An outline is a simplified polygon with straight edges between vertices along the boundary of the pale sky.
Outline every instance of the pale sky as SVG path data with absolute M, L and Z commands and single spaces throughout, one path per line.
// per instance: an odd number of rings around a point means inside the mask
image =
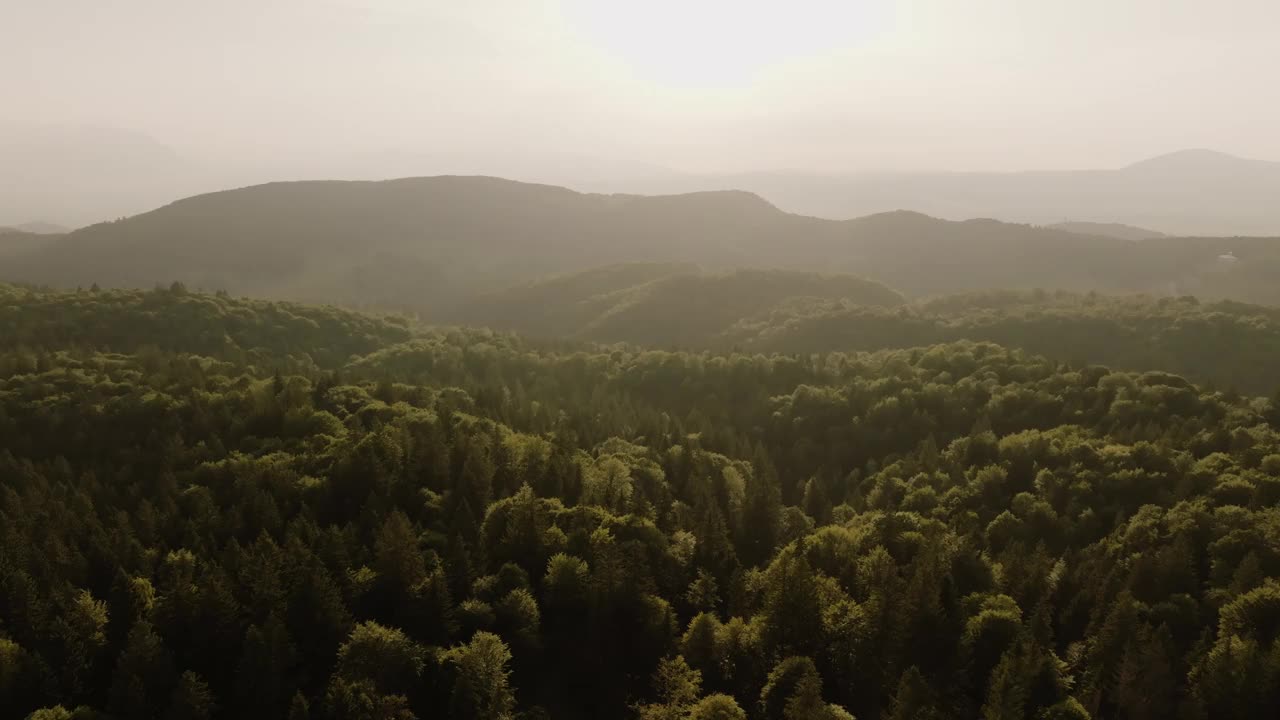
M 1113 167 L 1180 148 L 1207 147 L 1244 156 L 1280 160 L 1279 1 L 1265 0 L 465 0 L 0 0 L 0 126 L 94 126 L 142 132 L 188 157 L 227 162 L 379 151 L 572 154 L 698 172 L 788 169 L 840 172 L 874 169 L 994 170 Z

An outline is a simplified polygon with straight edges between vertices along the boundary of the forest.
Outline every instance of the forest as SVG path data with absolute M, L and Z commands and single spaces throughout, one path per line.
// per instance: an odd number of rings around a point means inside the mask
M 778 353 L 815 353 L 903 349 L 964 340 L 989 341 L 1074 364 L 1096 363 L 1119 369 L 1166 371 L 1224 389 L 1265 395 L 1280 387 L 1280 370 L 1274 361 L 1280 349 L 1280 312 L 1274 307 L 1226 300 L 1212 301 L 1190 296 L 1120 295 L 1039 290 L 987 290 L 910 300 L 882 285 L 853 275 L 747 269 L 717 274 L 681 265 L 622 264 L 562 275 L 480 296 L 453 311 L 450 317 L 459 323 L 509 330 L 533 337 L 628 343 L 653 348 Z
M 55 291 L 0 285 L 0 710 L 4 718 L 187 718 L 789 720 L 1274 718 L 1280 705 L 1280 396 L 1197 385 L 1168 370 L 1126 371 L 988 342 L 957 339 L 875 351 L 666 351 L 478 330 L 422 327 L 408 318 L 194 292 L 177 283 L 160 289 Z M 1177 303 L 1166 314 L 1201 312 Z

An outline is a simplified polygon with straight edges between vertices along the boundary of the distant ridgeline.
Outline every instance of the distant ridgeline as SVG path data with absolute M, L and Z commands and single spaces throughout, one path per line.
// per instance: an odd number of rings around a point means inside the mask
M 474 297 L 554 276 L 622 263 L 696 264 L 714 273 L 745 267 L 851 274 L 868 278 L 914 298 L 993 289 L 1143 292 L 1280 305 L 1280 241 L 1270 238 L 1171 238 L 1124 226 L 1078 223 L 1049 228 L 987 220 L 945 221 L 910 212 L 889 212 L 841 222 L 789 214 L 750 193 L 730 191 L 658 196 L 580 194 L 563 188 L 482 177 L 432 177 L 373 182 L 302 182 L 276 183 L 191 197 L 141 215 L 20 243 L 0 234 L 0 280 L 60 286 L 148 287 L 177 280 L 193 288 L 368 307 L 404 309 L 442 319 Z M 1225 266 L 1218 258 L 1229 255 L 1237 260 Z
M 0 715 L 6 718 L 398 719 L 719 720 L 1230 718 L 1273 720 L 1280 701 L 1280 404 L 1198 387 L 1169 372 L 1122 373 L 968 340 L 869 353 L 678 352 L 532 340 L 487 330 L 432 328 L 330 308 L 195 293 L 176 283 L 160 290 L 46 291 L 0 285 Z M 868 343 L 875 334 L 981 332 L 1064 349 L 1091 327 L 1125 352 L 1094 343 L 1078 349 L 1193 365 L 1232 341 L 1231 323 L 1266 325 L 1271 311 L 1180 302 L 991 293 L 907 306 L 882 286 L 846 278 L 771 273 L 710 275 L 655 268 L 617 268 L 567 284 L 593 298 L 614 283 L 635 287 L 547 330 L 566 335 L 661 334 L 647 308 L 675 313 L 687 288 L 707 284 L 708 311 L 678 328 L 677 339 L 725 326 L 712 339 L 751 345 Z M 730 320 L 764 303 L 743 295 L 786 297 L 792 283 L 821 298 L 775 308 L 779 327 Z M 1162 338 L 1161 353 L 1136 354 L 1150 338 Z M 562 302 L 526 286 L 525 301 Z M 531 311 L 528 323 L 560 321 Z
M 909 302 L 883 285 L 853 276 L 776 270 L 743 270 L 716 273 L 681 264 L 623 264 L 563 275 L 477 296 L 424 318 L 451 324 L 515 332 L 542 341 L 623 343 L 646 348 L 802 354 L 914 348 L 961 340 L 989 341 L 1081 367 L 1095 363 L 1118 369 L 1166 371 L 1225 390 L 1265 396 L 1280 388 L 1280 309 L 1229 301 L 1202 302 L 1192 297 L 1113 296 L 1043 291 L 984 291 Z M 388 338 L 405 335 L 405 318 L 392 315 L 375 322 L 367 315 L 282 302 L 239 300 L 184 291 L 177 292 L 25 292 L 28 299 L 0 320 L 11 342 L 93 342 L 84 333 L 95 333 L 103 347 L 126 341 L 135 334 L 170 338 L 150 327 L 131 327 L 120 318 L 137 317 L 150 325 L 161 321 L 150 309 L 158 303 L 170 303 L 185 317 L 164 328 L 176 339 L 199 333 L 199 352 L 219 356 L 228 348 L 267 348 L 279 355 L 306 355 L 325 367 L 373 349 Z M 201 324 L 226 313 L 237 334 L 229 337 L 207 335 Z M 336 335 L 364 341 L 331 349 L 317 339 Z M 313 337 L 287 331 L 290 322 L 312 330 Z M 236 308 L 253 307 L 252 323 Z M 345 328 L 341 334 L 325 331 L 329 325 Z M 295 345 L 280 345 L 291 336 Z

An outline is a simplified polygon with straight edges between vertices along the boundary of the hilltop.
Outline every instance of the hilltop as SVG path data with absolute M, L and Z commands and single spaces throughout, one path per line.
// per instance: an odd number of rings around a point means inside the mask
M 4 267 L 7 279 L 66 285 L 148 286 L 177 279 L 193 287 L 219 288 L 244 293 L 350 303 L 428 307 L 438 303 L 549 274 L 620 261 L 679 260 L 745 263 L 754 258 L 781 259 L 771 248 L 798 227 L 823 224 L 786 215 L 751 194 L 732 192 L 702 193 L 669 197 L 586 195 L 562 188 L 481 177 L 435 177 L 376 182 L 311 181 L 270 184 L 191 197 L 134 217 L 76 230 L 45 249 Z

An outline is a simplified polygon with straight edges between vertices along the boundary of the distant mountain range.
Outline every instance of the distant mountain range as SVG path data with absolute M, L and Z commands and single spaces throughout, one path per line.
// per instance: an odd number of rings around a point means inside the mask
M 81 225 L 133 214 L 195 192 L 216 187 L 201 179 L 201 171 L 171 149 L 142 133 L 91 127 L 68 127 L 16 128 L 0 126 L 0 225 L 10 225 L 37 217 L 62 225 Z
M 841 222 L 785 213 L 757 195 L 733 191 L 664 196 L 582 194 L 563 188 L 484 177 L 434 177 L 375 182 L 305 182 L 277 183 L 191 197 L 144 214 L 50 238 L 0 263 L 0 279 L 58 285 L 150 286 L 173 281 L 236 293 L 416 310 L 443 319 L 484 295 L 548 277 L 619 263 L 689 263 L 713 272 L 752 267 L 858 275 L 913 297 L 992 288 L 1174 293 L 1280 303 L 1280 241 L 1266 238 L 1165 238 L 1141 242 L 989 220 L 946 221 L 911 212 L 883 213 Z
M 855 173 L 832 175 L 793 173 L 756 173 L 689 180 L 681 189 L 690 190 L 706 187 L 734 187 L 755 192 L 792 212 L 830 218 L 845 218 L 898 209 L 909 209 L 944 218 L 994 217 L 1009 221 L 1048 224 L 1066 220 L 1137 225 L 1182 235 L 1280 235 L 1280 163 L 1240 158 L 1208 150 L 1186 150 L 1146 160 L 1118 169 L 992 173 Z
M 69 233 L 71 229 L 63 226 L 45 222 L 29 222 L 8 226 L 0 226 L 0 234 L 11 234 L 22 233 L 40 235 L 57 235 Z
M 142 133 L 102 128 L 0 128 L 0 226 L 38 217 L 73 227 L 137 214 L 183 197 L 225 188 L 277 180 L 347 179 L 370 180 L 404 176 L 485 175 L 570 187 L 583 192 L 665 195 L 736 189 L 754 193 L 787 212 L 838 220 L 904 209 L 952 220 L 986 217 L 1038 225 L 1072 222 L 1131 225 L 1176 235 L 1280 235 L 1280 163 L 1241 158 L 1208 150 L 1183 150 L 1116 169 L 1010 172 L 873 172 L 856 168 L 834 173 L 778 172 L 703 174 L 679 172 L 651 165 L 566 154 L 385 151 L 356 153 L 318 153 L 240 158 L 229 152 L 201 160 L 189 157 Z

